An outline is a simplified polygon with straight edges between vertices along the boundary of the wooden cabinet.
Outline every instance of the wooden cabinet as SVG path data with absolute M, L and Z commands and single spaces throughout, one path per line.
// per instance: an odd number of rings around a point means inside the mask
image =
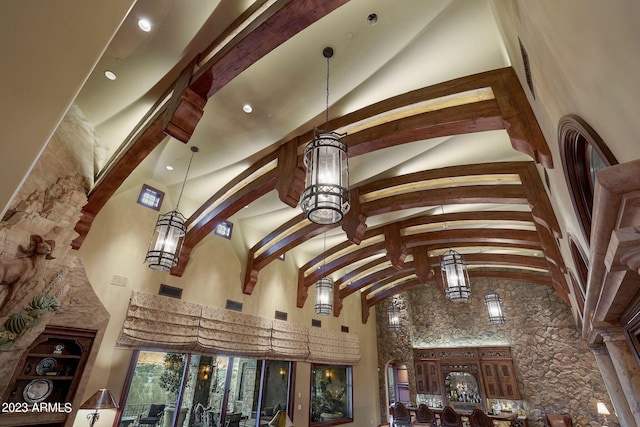
M 71 405 L 95 338 L 95 331 L 56 327 L 47 327 L 43 333 L 36 339 L 23 355 L 10 383 L 9 392 L 5 402 L 15 408 L 29 408 L 27 415 L 34 416 L 33 408 L 45 408 L 38 416 L 43 420 L 48 420 L 47 425 L 57 426 L 63 424 L 67 415 L 72 409 Z M 12 425 L 28 425 L 21 422 L 19 414 L 15 413 Z
M 415 361 L 416 382 L 416 386 L 418 394 L 440 394 L 441 391 L 439 373 L 437 361 Z
M 416 389 L 418 394 L 441 395 L 445 397 L 445 402 L 450 400 L 444 385 L 447 375 L 452 372 L 465 372 L 471 374 L 477 381 L 480 388 L 478 396 L 472 395 L 469 403 L 477 403 L 478 398 L 485 399 L 521 400 L 510 348 L 506 347 L 490 347 L 466 348 L 414 349 L 414 358 Z
M 513 362 L 511 356 L 510 348 L 506 347 L 496 347 L 492 348 L 484 348 L 480 350 L 481 366 L 482 375 L 485 386 L 486 398 L 497 399 L 520 400 L 519 388 L 517 384 Z
M 516 380 L 512 361 L 498 361 L 494 362 L 481 362 L 481 367 L 483 378 L 485 384 L 486 398 L 499 399 L 520 400 L 519 389 Z

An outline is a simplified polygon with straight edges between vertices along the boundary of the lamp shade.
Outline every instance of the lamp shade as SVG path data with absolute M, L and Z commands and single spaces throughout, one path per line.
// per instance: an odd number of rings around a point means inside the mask
M 333 299 L 333 282 L 330 278 L 324 277 L 316 282 L 316 301 L 315 308 L 316 314 L 321 315 L 330 315 L 333 309 L 332 305 Z
M 443 283 L 445 287 L 445 294 L 452 302 L 463 302 L 468 301 L 471 292 L 466 264 L 459 253 L 450 249 L 441 257 L 441 270 Z
M 502 311 L 501 300 L 497 292 L 493 291 L 488 291 L 484 296 L 485 303 L 488 311 L 489 323 L 493 325 L 502 325 L 506 322 Z
M 282 410 L 279 410 L 276 414 L 271 420 L 268 424 L 269 426 L 274 427 L 293 427 L 294 424 L 288 416 L 286 412 Z
M 80 409 L 89 409 L 93 410 L 108 409 L 116 409 L 119 407 L 115 399 L 108 389 L 100 389 L 96 392 L 80 406 Z
M 348 162 L 347 145 L 341 140 L 347 136 L 333 132 L 318 133 L 314 128 L 313 140 L 306 146 L 304 154 L 304 163 L 306 170 L 306 177 L 305 188 L 301 196 L 300 205 L 309 220 L 318 224 L 334 224 L 340 222 L 344 214 L 348 213 L 350 206 L 348 183 Z

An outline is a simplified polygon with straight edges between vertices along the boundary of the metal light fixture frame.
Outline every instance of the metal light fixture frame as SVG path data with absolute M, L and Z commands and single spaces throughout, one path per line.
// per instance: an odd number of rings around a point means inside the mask
M 389 326 L 389 331 L 394 332 L 399 332 L 401 329 L 401 320 L 400 322 L 401 311 L 396 301 L 392 300 L 387 309 L 388 320 Z
M 323 261 L 322 270 L 322 277 L 315 283 L 316 293 L 316 298 L 315 311 L 317 315 L 330 315 L 333 310 L 333 280 L 330 278 L 325 276 L 326 268 L 326 257 Z M 323 254 L 326 254 L 326 231 L 323 237 Z
M 178 264 L 187 229 L 186 224 L 186 219 L 179 210 L 179 205 L 194 155 L 199 150 L 194 145 L 191 149 L 192 154 L 187 169 L 184 180 L 175 209 L 158 217 L 145 259 L 145 261 L 151 269 L 163 272 L 168 272 Z
M 496 326 L 505 325 L 505 319 L 504 314 L 502 308 L 502 301 L 497 291 L 492 290 L 491 283 L 488 274 L 485 269 L 486 279 L 489 287 L 484 296 L 484 300 L 487 307 L 488 315 L 488 319 L 490 324 Z
M 333 280 L 327 277 L 323 277 L 316 282 L 316 299 L 315 310 L 316 314 L 321 315 L 330 315 L 333 310 Z
M 441 255 L 440 262 L 442 281 L 444 286 L 445 294 L 452 302 L 465 302 L 469 300 L 471 290 L 467 267 L 461 255 L 450 247 L 446 252 Z M 444 214 L 444 208 L 441 204 L 441 210 L 443 216 Z M 444 225 L 445 232 L 447 229 L 447 225 L 445 220 Z
M 465 302 L 469 300 L 471 291 L 467 267 L 461 255 L 455 250 L 450 249 L 442 255 L 440 263 L 443 283 L 445 287 L 445 294 L 452 302 Z
M 484 297 L 485 303 L 487 306 L 489 323 L 494 326 L 505 325 L 505 318 L 502 309 L 501 304 L 502 302 L 499 296 L 499 294 L 495 291 L 490 290 L 485 293 Z
M 310 221 L 323 225 L 339 223 L 350 208 L 349 181 L 347 137 L 346 133 L 342 134 L 328 130 L 329 88 L 329 60 L 333 55 L 333 49 L 327 46 L 323 51 L 323 55 L 327 60 L 326 120 L 325 131 L 314 128 L 312 141 L 305 148 L 303 160 L 306 172 L 305 188 L 301 195 L 300 207 Z

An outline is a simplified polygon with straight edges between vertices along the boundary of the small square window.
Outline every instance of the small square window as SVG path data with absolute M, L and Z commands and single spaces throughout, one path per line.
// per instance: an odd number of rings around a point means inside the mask
M 231 222 L 227 221 L 221 221 L 215 228 L 215 229 L 214 233 L 219 236 L 229 239 L 231 239 L 233 225 Z
M 143 184 L 141 191 L 138 198 L 137 202 L 142 205 L 153 209 L 159 211 L 164 197 L 164 192 L 156 189 L 145 184 Z

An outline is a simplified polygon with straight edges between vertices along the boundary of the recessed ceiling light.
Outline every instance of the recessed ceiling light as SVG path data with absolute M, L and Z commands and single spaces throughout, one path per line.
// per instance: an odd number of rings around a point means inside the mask
M 116 78 L 116 74 L 109 70 L 106 70 L 104 73 L 105 77 L 110 80 L 115 80 Z
M 371 13 L 367 16 L 367 20 L 368 24 L 373 25 L 375 25 L 378 21 L 378 15 L 375 13 Z
M 173 171 L 174 170 L 173 166 L 169 165 L 166 165 L 166 169 L 169 171 Z
M 151 23 L 148 19 L 144 18 L 143 18 L 138 21 L 138 25 L 141 30 L 145 32 L 149 32 L 151 29 Z
M 246 113 L 251 113 L 253 110 L 251 105 L 247 104 L 246 103 L 243 107 L 243 111 Z

